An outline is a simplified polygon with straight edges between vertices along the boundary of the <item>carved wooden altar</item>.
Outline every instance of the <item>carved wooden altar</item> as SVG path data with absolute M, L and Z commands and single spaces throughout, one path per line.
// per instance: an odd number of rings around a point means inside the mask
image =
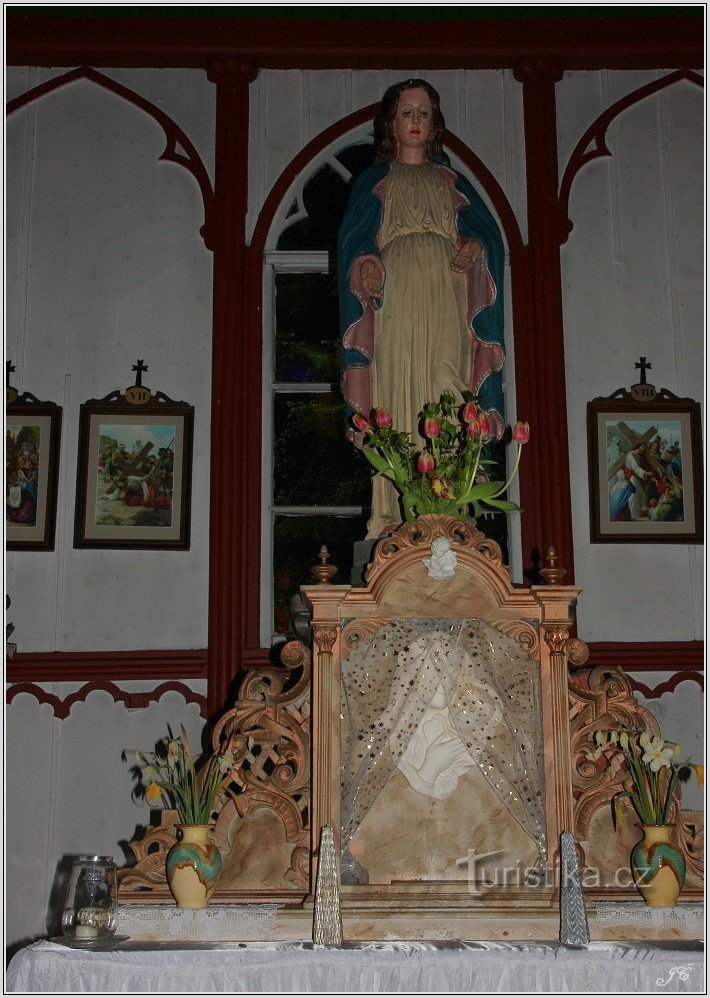
M 612 829 L 610 801 L 623 779 L 614 760 L 608 766 L 593 742 L 594 730 L 622 725 L 658 731 L 655 719 L 637 703 L 627 677 L 617 668 L 584 669 L 586 645 L 569 634 L 579 587 L 560 585 L 558 570 L 548 572 L 546 586 L 513 586 L 497 546 L 474 527 L 451 518 L 430 516 L 408 524 L 378 543 L 362 589 L 323 583 L 302 588 L 312 610 L 313 652 L 294 640 L 282 650 L 282 666 L 247 671 L 235 704 L 213 728 L 212 750 L 235 752 L 236 779 L 214 803 L 214 839 L 222 854 L 223 870 L 213 901 L 276 903 L 299 907 L 313 899 L 319 828 L 331 824 L 337 839 L 340 827 L 340 668 L 344 651 L 391 619 L 404 616 L 481 618 L 514 639 L 540 667 L 547 837 L 552 863 L 561 831 L 572 830 L 580 847 L 583 869 L 598 871 L 598 880 L 584 883 L 588 899 L 638 899 L 635 888 L 615 883 L 616 870 L 626 866 L 639 832 L 632 815 L 619 832 Z M 453 919 L 475 909 L 489 918 L 548 909 L 554 915 L 555 888 L 491 890 L 481 899 L 471 898 L 465 880 L 343 887 L 341 896 L 351 938 L 381 938 L 382 916 L 394 934 L 436 938 L 430 924 L 419 932 L 394 912 L 447 910 Z M 130 845 L 138 862 L 119 871 L 121 903 L 171 901 L 164 874 L 165 855 L 175 838 L 175 813 L 163 812 L 161 824 Z M 703 815 L 677 809 L 676 840 L 684 852 L 688 873 L 683 899 L 701 895 L 703 872 Z M 422 562 L 436 536 L 447 536 L 459 563 L 454 577 L 445 581 L 428 578 Z M 555 938 L 557 925 L 551 917 L 550 937 L 536 925 L 537 938 Z M 484 924 L 476 938 L 496 938 Z
M 481 620 L 513 639 L 539 667 L 546 827 L 550 863 L 555 864 L 560 832 L 573 829 L 574 807 L 569 719 L 568 660 L 581 664 L 586 658 L 586 645 L 570 636 L 573 610 L 580 588 L 557 583 L 528 588 L 514 586 L 501 559 L 499 545 L 485 537 L 472 522 L 462 523 L 453 517 L 429 515 L 403 526 L 376 545 L 364 588 L 324 584 L 301 589 L 312 610 L 313 650 L 311 828 L 312 878 L 317 855 L 319 828 L 330 824 L 338 838 L 341 821 L 340 719 L 341 711 L 341 663 L 352 647 L 396 618 L 456 618 Z M 455 895 L 466 904 L 472 897 L 464 875 L 457 881 L 416 883 L 345 888 L 345 897 L 376 899 L 383 903 L 396 892 L 400 904 L 432 906 L 436 892 L 444 890 L 447 905 Z M 448 540 L 457 560 L 455 575 L 448 579 L 429 578 L 422 559 L 431 555 L 431 544 L 437 536 Z

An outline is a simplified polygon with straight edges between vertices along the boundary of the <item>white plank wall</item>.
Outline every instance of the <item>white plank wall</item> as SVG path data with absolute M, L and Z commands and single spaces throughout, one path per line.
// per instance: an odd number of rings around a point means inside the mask
M 56 548 L 53 553 L 18 553 L 8 556 L 8 585 L 20 651 L 205 647 L 207 626 L 211 305 L 212 260 L 198 233 L 204 218 L 198 184 L 181 166 L 157 161 L 166 144 L 162 129 L 141 110 L 88 81 L 78 81 L 17 112 L 9 119 L 7 133 L 7 252 L 8 266 L 7 353 L 16 366 L 14 385 L 64 406 Z M 73 535 L 79 408 L 82 402 L 133 382 L 132 366 L 140 356 L 150 367 L 143 383 L 195 406 L 192 536 L 190 552 L 74 550 Z M 161 74 L 153 73 L 113 74 L 180 120 L 212 170 L 215 143 L 204 122 L 214 119 L 212 89 L 202 73 Z M 14 91 L 27 81 L 27 71 L 10 71 Z M 32 84 L 59 74 L 49 71 L 30 80 Z
M 56 934 L 56 905 L 62 903 L 66 884 L 58 878 L 58 869 L 65 857 L 87 853 L 113 856 L 118 865 L 123 865 L 129 856 L 118 843 L 134 838 L 138 826 L 146 826 L 150 820 L 150 807 L 132 799 L 131 760 L 122 761 L 123 751 L 151 750 L 167 733 L 169 725 L 176 734 L 184 724 L 194 752 L 198 752 L 204 724 L 195 704 L 187 704 L 181 695 L 168 691 L 159 702 L 143 709 L 128 710 L 104 691 L 95 691 L 85 703 L 74 704 L 68 719 L 57 720 L 48 705 L 40 705 L 30 694 L 20 694 L 6 711 L 7 776 L 6 783 L 6 892 L 5 929 L 8 946 L 46 934 L 51 926 Z M 78 684 L 52 684 L 48 689 L 62 700 L 76 690 Z M 151 690 L 153 683 L 125 683 L 120 686 L 131 691 Z M 204 696 L 204 681 L 186 684 Z
M 578 174 L 572 186 L 569 212 L 575 227 L 562 251 L 563 296 L 571 477 L 576 579 L 586 588 L 577 605 L 581 638 L 594 641 L 690 640 L 702 638 L 702 547 L 671 544 L 591 545 L 589 539 L 586 402 L 639 380 L 634 364 L 642 354 L 653 364 L 648 380 L 681 396 L 703 399 L 703 299 L 701 278 L 703 254 L 703 90 L 684 81 L 625 110 L 608 131 L 608 144 L 614 157 L 595 160 Z M 663 73 L 610 73 L 568 73 L 558 87 L 560 178 L 576 141 L 606 107 Z

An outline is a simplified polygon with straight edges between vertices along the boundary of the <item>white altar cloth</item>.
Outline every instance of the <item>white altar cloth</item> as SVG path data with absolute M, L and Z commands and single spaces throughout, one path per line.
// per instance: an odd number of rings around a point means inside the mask
M 315 948 L 312 943 L 234 943 L 196 944 L 118 943 L 114 949 L 92 951 L 72 949 L 57 943 L 42 940 L 15 954 L 7 970 L 6 992 L 34 993 L 131 993 L 152 994 L 209 993 L 430 993 L 651 993 L 704 993 L 704 955 L 699 943 L 593 943 L 583 948 L 566 948 L 552 943 L 462 942 L 357 942 L 334 948 Z

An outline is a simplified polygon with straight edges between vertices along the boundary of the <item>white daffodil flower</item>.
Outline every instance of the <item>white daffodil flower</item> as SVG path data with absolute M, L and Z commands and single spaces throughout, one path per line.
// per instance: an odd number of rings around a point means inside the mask
M 617 744 L 619 739 L 619 732 L 615 730 L 610 732 L 610 744 Z
M 174 766 L 178 761 L 180 753 L 180 742 L 176 739 L 168 741 L 167 754 L 167 762 L 170 767 Z
M 651 739 L 647 732 L 643 731 L 639 736 L 639 743 L 641 747 L 644 751 L 648 750 L 651 743 Z
M 622 731 L 619 735 L 619 741 L 620 745 L 623 750 L 628 750 L 629 746 L 629 737 L 628 732 Z
M 230 750 L 218 757 L 218 765 L 220 773 L 225 774 L 234 767 L 234 753 Z
M 661 739 L 654 739 L 642 758 L 643 763 L 648 763 L 652 772 L 658 772 L 662 766 L 670 768 L 673 751 L 672 747 L 665 747 Z

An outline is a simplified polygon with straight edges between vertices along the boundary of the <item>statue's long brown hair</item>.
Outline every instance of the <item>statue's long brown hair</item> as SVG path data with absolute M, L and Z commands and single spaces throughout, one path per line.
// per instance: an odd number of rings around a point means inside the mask
M 394 133 L 394 125 L 399 99 L 403 91 L 415 88 L 423 88 L 429 96 L 432 104 L 432 129 L 427 148 L 427 159 L 446 158 L 443 149 L 443 140 L 445 124 L 440 108 L 440 100 L 438 92 L 427 82 L 421 79 L 409 79 L 390 86 L 383 96 L 379 113 L 375 121 L 375 156 L 376 160 L 394 159 L 397 153 L 397 144 Z

